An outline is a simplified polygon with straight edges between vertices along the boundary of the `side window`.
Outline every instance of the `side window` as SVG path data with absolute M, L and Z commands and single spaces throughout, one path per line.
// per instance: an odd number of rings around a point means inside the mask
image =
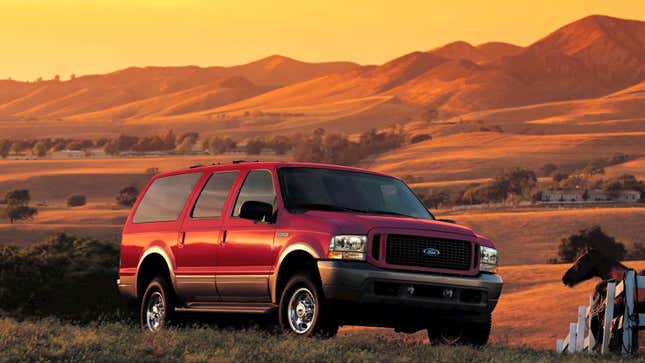
M 211 176 L 201 192 L 198 198 L 191 215 L 192 218 L 217 218 L 221 216 L 223 208 L 231 188 L 237 177 L 240 172 L 234 171 L 236 172 L 225 172 L 215 173 Z
M 176 221 L 180 214 L 184 206 L 196 183 L 202 175 L 201 173 L 189 173 L 165 177 L 155 180 L 145 193 L 133 217 L 133 223 L 163 222 Z
M 276 196 L 274 188 L 272 176 L 270 172 L 266 170 L 252 170 L 247 176 L 239 192 L 232 215 L 235 217 L 239 217 L 240 211 L 243 204 L 248 201 L 258 201 L 267 203 L 273 205 L 275 210 L 275 204 Z

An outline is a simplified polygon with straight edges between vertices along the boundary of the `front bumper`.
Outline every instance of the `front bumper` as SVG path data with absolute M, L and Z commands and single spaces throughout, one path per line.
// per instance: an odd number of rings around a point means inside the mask
M 487 274 L 471 277 L 395 271 L 382 269 L 364 262 L 325 260 L 319 260 L 318 265 L 324 293 L 326 298 L 335 303 L 342 302 L 375 305 L 392 305 L 398 308 L 418 308 L 427 310 L 451 312 L 457 315 L 464 313 L 482 314 L 492 312 L 496 305 L 502 290 L 503 282 L 499 275 Z

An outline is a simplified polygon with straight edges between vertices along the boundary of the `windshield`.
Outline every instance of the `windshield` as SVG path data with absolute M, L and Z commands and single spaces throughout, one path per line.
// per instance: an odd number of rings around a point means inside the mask
M 354 212 L 377 214 L 396 215 L 427 219 L 434 219 L 432 215 L 425 207 L 407 185 L 398 179 L 366 173 L 332 169 L 297 167 L 279 168 L 279 178 L 284 201 L 286 208 L 291 211 L 320 210 Z

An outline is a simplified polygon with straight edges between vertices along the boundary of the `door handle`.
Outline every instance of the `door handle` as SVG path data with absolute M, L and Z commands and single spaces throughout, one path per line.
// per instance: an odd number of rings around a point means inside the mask
M 180 246 L 178 247 L 183 247 L 185 243 L 185 238 L 186 234 L 185 232 L 181 232 L 181 233 L 178 245 Z
M 225 245 L 226 244 L 227 230 L 223 230 L 222 235 L 220 242 L 221 245 Z

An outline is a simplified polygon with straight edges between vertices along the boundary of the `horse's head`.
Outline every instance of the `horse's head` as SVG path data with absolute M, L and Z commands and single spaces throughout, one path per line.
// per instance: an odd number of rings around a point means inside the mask
M 572 267 L 567 270 L 563 276 L 561 281 L 567 286 L 572 287 L 579 283 L 590 279 L 594 277 L 604 277 L 603 271 L 607 269 L 611 265 L 609 259 L 597 250 L 589 248 L 582 252 L 582 254 L 577 258 Z

